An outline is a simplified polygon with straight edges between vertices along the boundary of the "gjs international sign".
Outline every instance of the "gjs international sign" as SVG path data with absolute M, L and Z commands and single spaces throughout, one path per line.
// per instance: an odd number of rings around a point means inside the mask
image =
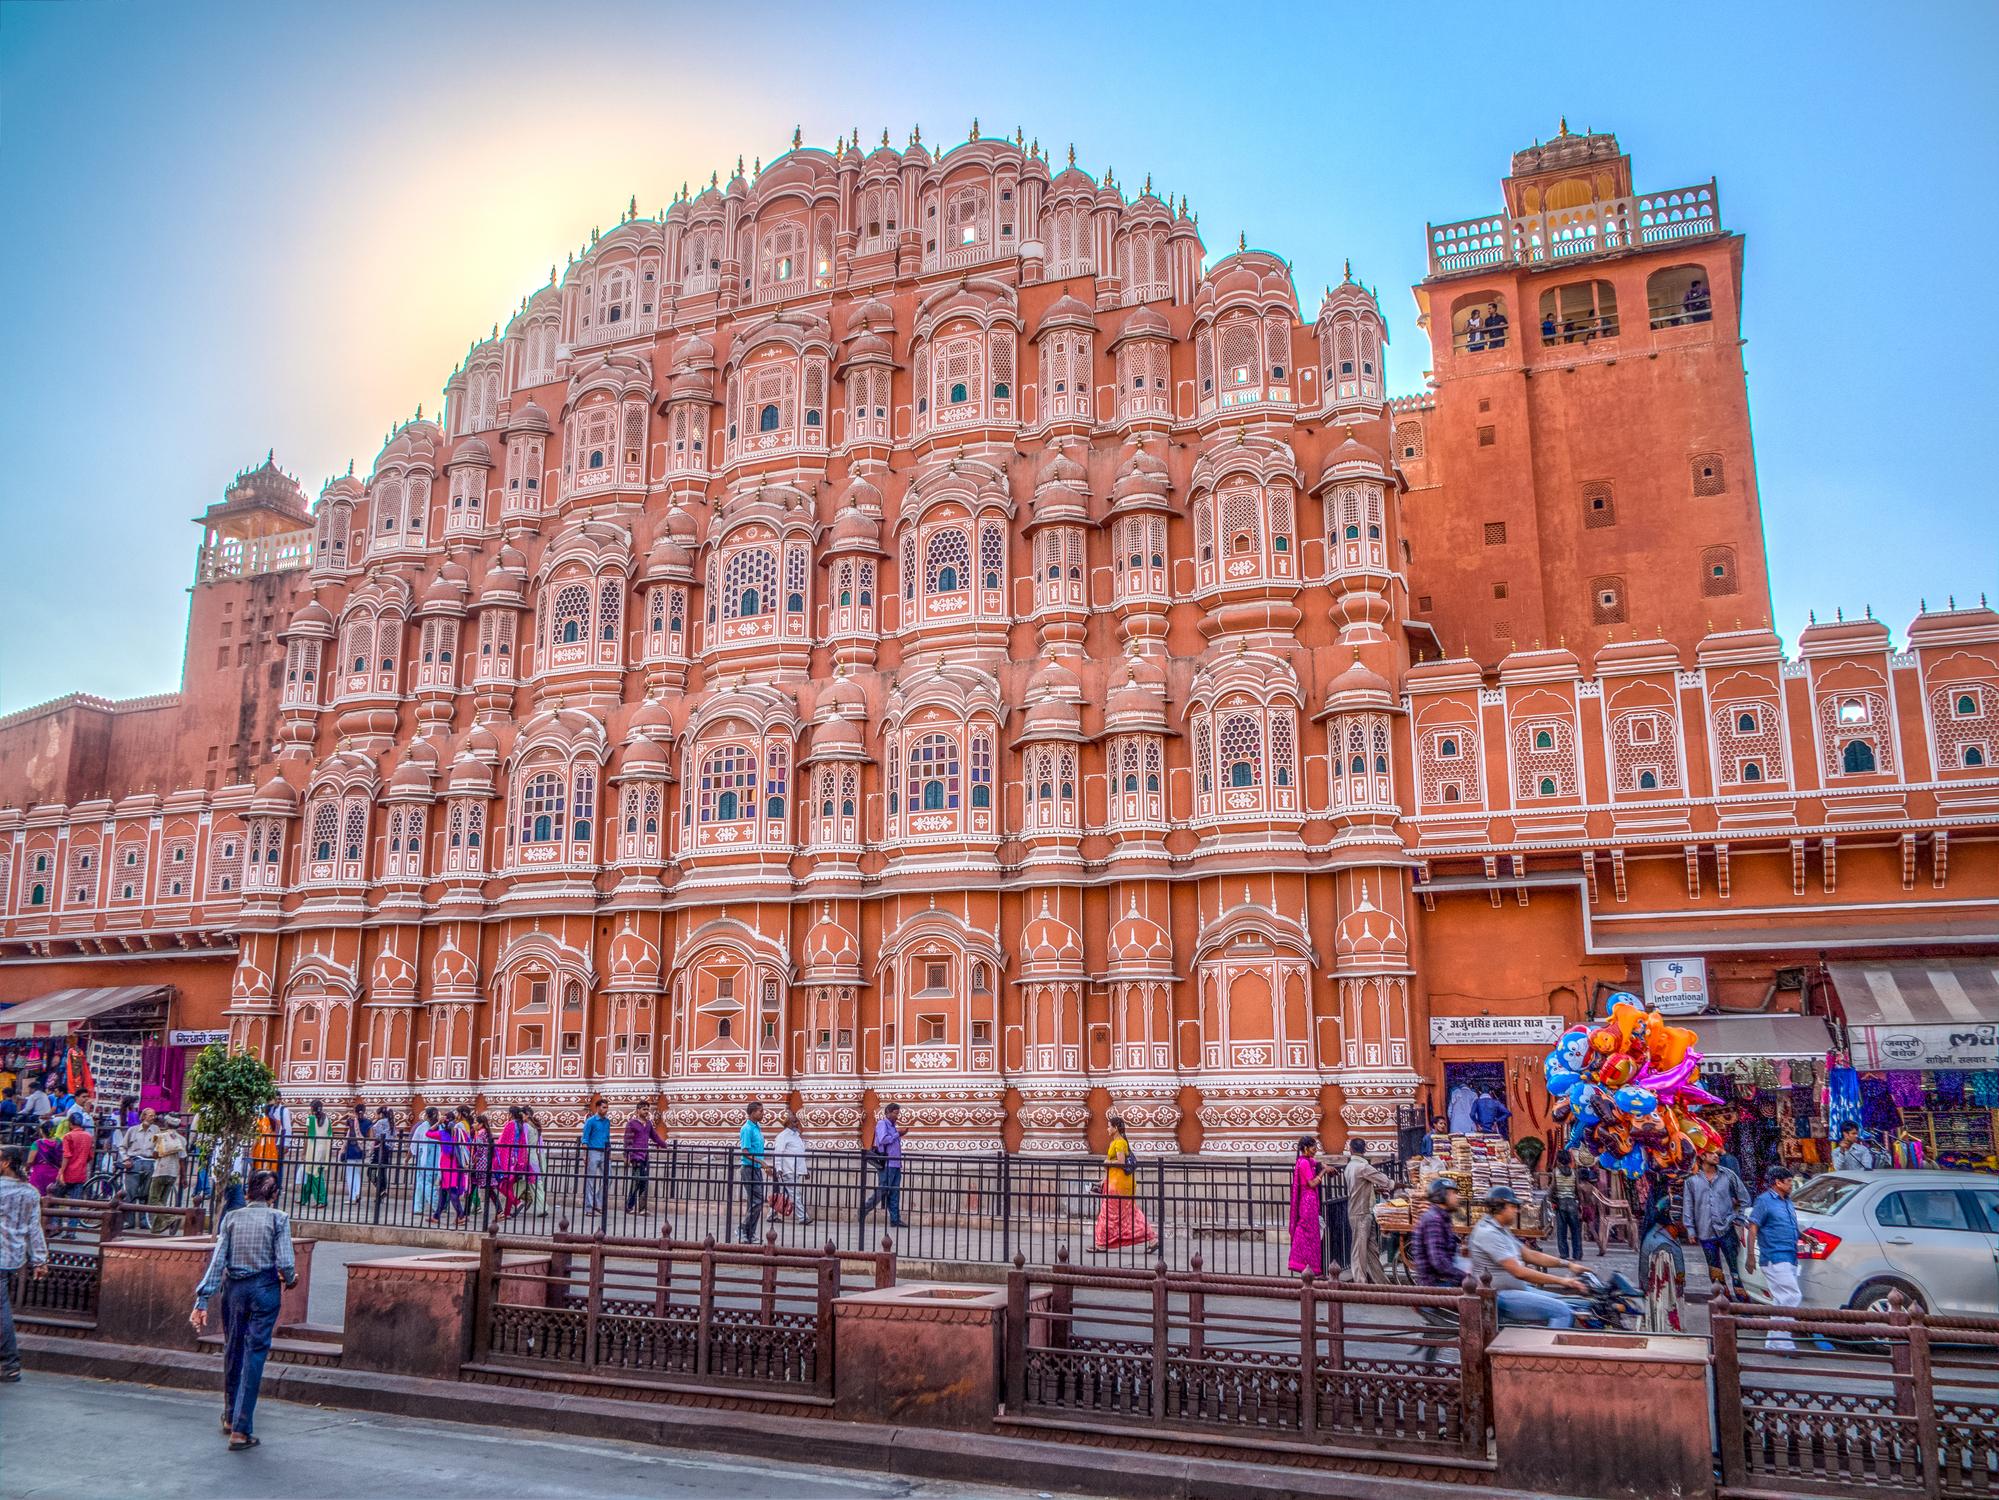
M 1695 957 L 1670 957 L 1644 960 L 1642 966 L 1643 997 L 1650 1007 L 1668 1015 L 1689 1015 L 1702 1013 L 1709 1007 L 1709 992 L 1704 958 Z

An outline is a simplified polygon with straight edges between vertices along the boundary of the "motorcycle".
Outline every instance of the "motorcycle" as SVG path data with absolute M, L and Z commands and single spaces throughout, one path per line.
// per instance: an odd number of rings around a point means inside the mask
M 1586 1269 L 1579 1277 L 1586 1289 L 1583 1294 L 1568 1294 L 1563 1297 L 1575 1311 L 1577 1328 L 1631 1331 L 1641 1326 L 1644 1308 L 1642 1294 L 1623 1274 L 1613 1272 L 1607 1282 Z

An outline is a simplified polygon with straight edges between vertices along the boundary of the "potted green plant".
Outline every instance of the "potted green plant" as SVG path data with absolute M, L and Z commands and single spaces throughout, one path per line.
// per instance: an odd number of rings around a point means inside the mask
M 185 1080 L 185 1100 L 195 1113 L 199 1131 L 207 1138 L 211 1154 L 212 1220 L 229 1204 L 229 1191 L 237 1185 L 236 1164 L 259 1119 L 276 1094 L 274 1073 L 262 1060 L 247 1052 L 231 1052 L 223 1043 L 207 1046 L 196 1058 Z

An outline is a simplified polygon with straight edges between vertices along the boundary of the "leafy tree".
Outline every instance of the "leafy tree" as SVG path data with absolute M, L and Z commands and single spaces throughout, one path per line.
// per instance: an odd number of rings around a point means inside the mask
M 228 1188 L 236 1182 L 236 1162 L 264 1110 L 277 1094 L 273 1070 L 249 1052 L 232 1052 L 220 1042 L 203 1049 L 188 1073 L 184 1090 L 187 1103 L 196 1111 L 201 1132 L 213 1143 L 211 1174 L 217 1202 L 224 1201 Z

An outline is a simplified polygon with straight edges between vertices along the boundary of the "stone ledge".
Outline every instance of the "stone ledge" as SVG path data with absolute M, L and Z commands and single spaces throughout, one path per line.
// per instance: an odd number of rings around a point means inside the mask
M 264 1394 L 274 1400 L 615 1440 L 804 1463 L 825 1464 L 916 1478 L 990 1481 L 996 1473 L 1025 1488 L 1088 1493 L 1132 1500 L 1450 1500 L 1464 1495 L 1464 1486 L 1330 1470 L 1282 1470 L 1252 1463 L 1102 1449 L 1004 1436 L 933 1431 L 744 1412 L 728 1423 L 716 1423 L 712 1411 L 611 1398 L 559 1396 L 522 1404 L 518 1391 L 449 1381 L 275 1364 L 268 1367 Z M 202 1391 L 220 1385 L 219 1355 L 102 1344 L 36 1334 L 23 1330 L 19 1342 L 28 1369 Z M 1481 1500 L 1534 1500 L 1528 1493 L 1480 1486 Z M 282 1441 L 282 1417 L 277 1417 L 272 1441 Z

